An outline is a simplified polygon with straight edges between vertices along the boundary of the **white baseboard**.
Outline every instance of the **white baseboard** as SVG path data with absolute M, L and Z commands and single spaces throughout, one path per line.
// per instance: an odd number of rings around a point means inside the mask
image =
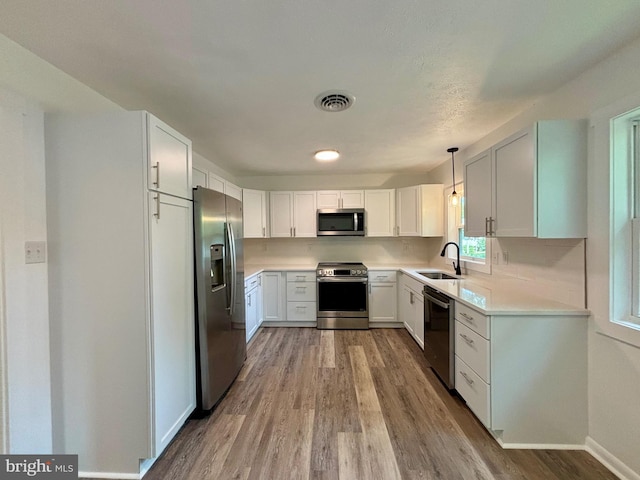
M 529 449 L 533 450 L 537 449 L 544 450 L 586 450 L 585 445 L 579 444 L 539 444 L 517 443 L 504 443 L 501 439 L 495 438 L 503 449 Z
M 401 322 L 371 322 L 370 321 L 369 326 L 370 329 L 375 328 L 404 328 L 404 324 Z
M 132 474 L 105 472 L 87 472 L 79 471 L 78 474 L 78 478 L 89 478 L 102 479 L 125 480 L 140 480 L 142 475 L 138 474 Z
M 622 480 L 640 480 L 640 474 L 634 471 L 598 443 L 592 437 L 587 437 L 585 443 L 585 450 L 589 452 L 594 457 Z

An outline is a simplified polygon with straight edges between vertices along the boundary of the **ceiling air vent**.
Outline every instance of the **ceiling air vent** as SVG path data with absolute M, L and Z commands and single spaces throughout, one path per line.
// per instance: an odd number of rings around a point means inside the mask
M 324 92 L 317 96 L 314 103 L 318 109 L 329 112 L 339 112 L 348 109 L 355 101 L 355 97 L 347 92 L 337 91 L 332 91 L 328 92 Z

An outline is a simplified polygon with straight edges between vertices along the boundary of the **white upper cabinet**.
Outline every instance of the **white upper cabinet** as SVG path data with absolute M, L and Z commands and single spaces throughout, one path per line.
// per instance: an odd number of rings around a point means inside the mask
M 192 158 L 191 141 L 169 126 L 152 115 L 147 113 L 148 151 L 148 189 L 188 199 L 192 199 Z
M 208 184 L 207 179 L 207 172 L 206 172 L 195 167 L 193 167 L 192 172 L 192 184 L 193 188 L 200 186 L 206 188 Z
M 465 223 L 464 228 L 466 237 L 484 237 L 489 227 L 489 222 L 492 215 L 492 196 L 493 186 L 492 173 L 491 150 L 486 150 L 464 163 Z
M 366 236 L 373 237 L 387 237 L 394 236 L 395 220 L 395 189 L 383 189 L 379 190 L 366 190 L 364 196 L 365 200 L 364 202 L 366 215 L 365 216 L 365 224 Z
M 269 193 L 270 201 L 270 237 L 293 237 L 293 192 L 274 191 Z
M 317 215 L 316 196 L 314 191 L 308 192 L 293 192 L 293 216 L 294 220 L 293 227 L 293 237 L 317 237 Z
M 286 192 L 279 191 L 270 193 L 270 237 L 317 237 L 316 215 L 317 211 L 316 202 L 316 191 Z
M 365 194 L 364 190 L 350 190 L 346 191 L 317 191 L 317 208 L 320 209 L 355 208 L 365 208 Z
M 243 216 L 244 238 L 264 238 L 268 237 L 267 219 L 267 199 L 266 192 L 257 190 L 243 189 Z
M 418 236 L 427 237 L 444 235 L 443 206 L 443 184 L 427 184 L 400 188 L 396 190 L 396 231 L 398 236 Z
M 241 188 L 234 184 L 230 182 L 225 180 L 225 194 L 230 196 L 242 202 L 243 200 L 243 193 L 242 188 Z
M 586 190 L 587 122 L 582 120 L 555 120 L 538 122 L 531 127 L 520 131 L 492 147 L 490 151 L 491 161 L 486 161 L 486 152 L 465 162 L 465 231 L 467 235 L 509 237 L 568 238 L 586 238 Z M 491 209 L 487 206 L 489 193 L 491 197 Z
M 225 193 L 225 180 L 222 178 L 208 171 L 208 188 L 221 193 Z
M 242 193 L 242 189 L 234 184 L 215 174 L 211 172 L 208 172 L 208 183 L 207 188 L 228 195 L 241 201 L 243 200 Z

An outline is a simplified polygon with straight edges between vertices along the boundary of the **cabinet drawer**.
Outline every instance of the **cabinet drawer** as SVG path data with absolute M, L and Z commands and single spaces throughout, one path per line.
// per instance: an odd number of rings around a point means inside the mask
M 287 302 L 287 320 L 292 321 L 316 321 L 316 302 L 297 302 Z
M 288 282 L 287 285 L 287 301 L 316 301 L 316 282 Z
M 258 286 L 259 282 L 257 274 L 245 280 L 245 291 L 248 291 Z
M 307 271 L 303 271 L 299 272 L 286 272 L 286 278 L 287 282 L 316 282 L 316 275 L 315 271 L 311 272 Z
M 490 401 L 490 387 L 456 354 L 455 359 L 456 370 L 455 375 L 455 388 L 465 401 L 469 407 L 483 424 L 488 428 L 491 428 Z
M 468 307 L 460 302 L 456 302 L 455 307 L 455 318 L 469 328 L 487 339 L 490 339 L 490 333 L 488 317 L 474 309 Z
M 402 275 L 402 284 L 403 284 L 417 293 L 422 294 L 424 288 L 424 284 L 421 282 L 412 278 L 407 275 Z
M 369 282 L 376 283 L 383 283 L 396 282 L 396 271 L 368 271 Z
M 458 321 L 455 321 L 455 353 L 482 378 L 485 382 L 490 383 L 490 370 L 489 366 L 490 358 L 489 341 L 467 327 Z

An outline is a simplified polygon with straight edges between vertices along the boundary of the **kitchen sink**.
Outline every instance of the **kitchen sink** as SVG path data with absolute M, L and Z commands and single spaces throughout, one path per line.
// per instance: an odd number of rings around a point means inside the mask
M 415 272 L 427 278 L 431 279 L 435 279 L 456 280 L 461 278 L 454 276 L 453 276 L 443 272 Z

